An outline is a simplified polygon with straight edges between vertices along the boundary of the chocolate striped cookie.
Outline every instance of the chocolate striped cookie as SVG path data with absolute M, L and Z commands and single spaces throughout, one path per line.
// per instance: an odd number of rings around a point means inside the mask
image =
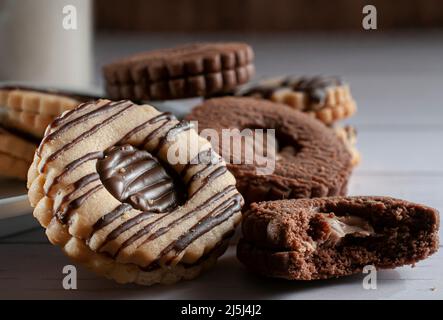
M 52 243 L 61 246 L 66 254 L 100 274 L 122 283 L 133 282 L 146 285 L 157 283 L 172 283 L 182 279 L 193 279 L 203 270 L 213 265 L 226 248 L 228 241 L 240 219 L 243 200 L 235 187 L 235 179 L 228 171 L 222 158 L 213 151 L 209 142 L 199 136 L 188 122 L 176 120 L 170 113 L 161 113 L 149 105 L 137 105 L 129 101 L 112 102 L 107 99 L 83 104 L 57 118 L 50 126 L 37 151 L 28 176 L 29 199 L 34 208 L 34 215 L 46 229 L 46 234 Z
M 339 120 L 347 118 L 353 115 L 356 111 L 356 105 L 350 93 L 349 85 L 344 82 L 341 78 L 330 76 L 321 76 L 303 77 L 289 76 L 263 79 L 254 83 L 247 84 L 237 89 L 234 93 L 235 96 L 247 96 L 266 99 L 276 102 L 286 104 L 293 108 L 304 112 L 318 119 L 326 124 L 331 124 Z
M 253 63 L 254 55 L 251 47 L 245 43 L 210 43 L 190 44 L 168 49 L 163 49 L 145 52 L 121 59 L 104 66 L 103 72 L 105 77 L 107 94 L 113 99 L 130 99 L 135 101 L 150 100 L 162 100 L 184 98 L 217 94 L 234 90 L 237 86 L 250 80 L 254 73 L 254 67 Z
M 239 241 L 237 255 L 239 260 L 251 270 L 265 276 L 299 280 L 308 280 L 332 278 L 349 275 L 361 272 L 365 266 L 372 265 L 379 269 L 392 268 L 415 263 L 426 258 L 437 251 L 439 246 L 438 232 L 439 226 L 439 215 L 437 210 L 426 206 L 388 197 L 333 197 L 327 198 L 271 201 L 253 204 L 244 217 L 242 224 L 243 238 Z

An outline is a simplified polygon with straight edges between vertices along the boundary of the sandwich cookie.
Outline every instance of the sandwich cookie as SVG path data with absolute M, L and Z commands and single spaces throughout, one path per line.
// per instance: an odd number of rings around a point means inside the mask
M 356 112 L 356 104 L 350 93 L 349 85 L 340 78 L 332 76 L 314 76 L 310 77 L 284 76 L 285 77 L 267 78 L 243 86 L 234 91 L 234 96 L 247 96 L 265 99 L 285 104 L 297 110 L 302 111 L 328 125 L 351 116 Z
M 107 100 L 100 100 L 82 104 L 58 118 L 50 125 L 37 151 L 28 175 L 29 200 L 34 209 L 34 215 L 46 230 L 48 240 L 61 247 L 68 256 L 102 275 L 122 283 L 132 282 L 145 285 L 174 282 L 195 277 L 203 270 L 212 266 L 224 251 L 235 227 L 240 222 L 243 200 L 235 186 L 235 179 L 227 169 L 223 160 L 211 147 L 210 143 L 199 136 L 188 122 L 176 120 L 170 113 L 162 113 L 148 105 L 138 105 L 126 100 L 115 102 Z
M 144 52 L 120 59 L 104 66 L 103 71 L 108 95 L 113 99 L 130 99 L 134 101 L 159 100 L 177 99 L 218 94 L 231 91 L 250 80 L 254 73 L 254 54 L 251 47 L 244 43 L 229 42 L 231 43 L 204 43 L 183 45 L 178 47 Z
M 423 205 L 386 197 L 332 197 L 328 198 L 271 201 L 252 204 L 250 210 L 245 214 L 242 224 L 243 237 L 238 244 L 237 257 L 249 270 L 265 276 L 297 280 L 309 280 L 333 278 L 359 273 L 368 265 L 372 265 L 379 269 L 390 269 L 415 263 L 426 258 L 437 251 L 439 246 L 438 234 L 439 224 L 439 215 L 437 210 Z

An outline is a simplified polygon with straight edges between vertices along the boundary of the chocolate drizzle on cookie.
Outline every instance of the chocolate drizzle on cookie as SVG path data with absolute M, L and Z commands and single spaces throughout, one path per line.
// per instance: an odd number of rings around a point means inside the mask
M 323 104 L 326 98 L 328 88 L 344 85 L 343 81 L 339 77 L 331 76 L 325 76 L 301 77 L 289 76 L 276 79 L 266 80 L 251 84 L 246 85 L 238 90 L 235 94 L 237 96 L 258 96 L 269 100 L 277 90 L 284 89 L 290 89 L 297 92 L 301 92 L 306 93 L 311 104 Z
M 94 232 L 101 229 L 105 227 L 120 217 L 126 212 L 132 209 L 131 205 L 126 203 L 122 203 L 114 209 L 114 210 L 103 216 L 93 225 L 93 230 Z
M 169 113 L 159 113 L 150 109 L 151 116 L 140 120 L 126 132 L 121 132 L 121 138 L 115 137 L 111 147 L 107 146 L 101 150 L 95 134 L 122 122 L 127 113 L 135 114 L 134 108 L 141 108 L 128 101 L 113 102 L 102 101 L 84 104 L 58 118 L 53 124 L 39 148 L 37 171 L 52 178 L 43 188 L 46 197 L 54 199 L 53 213 L 59 223 L 71 226 L 76 224 L 79 219 L 89 219 L 88 212 L 83 209 L 104 197 L 113 197 L 120 203 L 111 209 L 102 210 L 100 217 L 90 225 L 86 242 L 92 250 L 118 261 L 134 250 L 151 250 L 148 245 L 160 246 L 156 254 L 136 264 L 141 268 L 155 268 L 170 264 L 180 263 L 181 253 L 197 240 L 236 214 L 234 221 L 238 222 L 243 199 L 236 189 L 233 179 L 221 180 L 213 186 L 214 181 L 229 174 L 221 157 L 212 150 L 209 143 L 184 165 L 173 166 L 165 162 L 164 149 L 183 138 L 182 134 L 192 129 L 192 125 L 186 121 L 179 122 Z M 75 157 L 72 152 L 66 153 L 72 160 L 64 162 L 64 153 L 73 147 L 81 153 Z M 66 138 L 68 133 L 77 132 L 77 136 Z M 87 146 L 87 150 L 79 149 L 79 144 Z M 88 172 L 80 177 L 76 176 L 83 171 Z M 140 112 L 141 117 L 146 117 L 145 112 Z M 81 130 L 86 123 L 88 129 Z M 188 206 L 188 201 L 196 201 Z M 62 162 L 61 168 L 56 167 Z M 57 174 L 53 175 L 55 167 Z
M 156 153 L 160 151 L 165 144 L 169 141 L 173 141 L 176 136 L 181 133 L 189 130 L 194 127 L 193 126 L 190 122 L 186 121 L 181 121 L 167 131 L 167 132 L 160 140 L 157 146 L 154 151 L 154 153 Z
M 181 235 L 176 241 L 172 243 L 164 249 L 160 255 L 164 255 L 172 251 L 174 251 L 175 256 L 180 253 L 194 241 L 199 237 L 229 218 L 236 212 L 240 211 L 242 204 L 242 198 L 240 194 L 236 193 L 231 197 L 227 199 L 220 204 L 208 214 L 203 218 L 196 223 L 188 232 Z
M 139 132 L 145 129 L 149 126 L 159 122 L 162 121 L 176 120 L 175 116 L 168 112 L 164 112 L 144 122 L 138 126 L 131 130 L 119 141 L 118 145 L 120 145 L 124 144 L 132 137 Z M 144 144 L 143 142 L 143 145 L 147 143 L 146 139 Z M 162 129 L 161 125 L 158 129 Z
M 172 242 L 160 253 L 155 261 L 148 265 L 156 265 L 162 257 L 174 251 L 172 259 L 182 252 L 188 246 L 195 240 L 213 228 L 230 218 L 232 215 L 240 210 L 243 203 L 242 197 L 236 192 L 234 186 L 229 186 L 219 193 L 208 199 L 194 210 L 175 220 L 163 227 L 157 229 L 155 232 L 151 233 L 153 229 L 159 226 L 166 216 L 165 215 L 155 218 L 153 214 L 142 212 L 120 225 L 110 233 L 108 235 L 100 248 L 103 248 L 110 241 L 115 239 L 123 233 L 146 219 L 153 218 L 153 221 L 146 225 L 141 229 L 121 244 L 112 256 L 116 259 L 121 251 L 125 248 L 133 244 L 144 236 L 150 234 L 143 242 L 138 245 L 139 247 L 153 241 L 181 223 L 192 217 L 196 213 L 206 209 L 212 204 L 224 199 L 225 200 L 220 203 L 210 212 L 195 224 L 191 228 L 189 232 L 183 234 L 176 240 Z M 232 195 L 227 197 L 228 193 Z
M 326 97 L 328 88 L 339 86 L 344 84 L 340 78 L 331 76 L 316 76 L 311 78 L 306 77 L 296 78 L 287 77 L 283 83 L 283 86 L 292 88 L 295 91 L 301 91 L 305 92 L 308 96 L 311 102 L 318 104 L 323 103 Z
M 92 111 L 70 121 L 62 121 L 69 118 L 60 118 L 55 124 L 59 126 L 56 130 L 47 135 L 46 135 L 37 151 L 38 154 L 41 154 L 41 149 L 49 142 L 55 139 L 58 135 L 72 127 L 97 116 L 106 113 L 110 110 L 117 109 L 118 111 L 100 123 L 97 124 L 90 129 L 84 132 L 73 140 L 65 145 L 60 149 L 51 154 L 47 159 L 43 166 L 43 173 L 45 170 L 47 163 L 55 160 L 62 153 L 70 149 L 78 143 L 97 132 L 99 130 L 113 121 L 117 118 L 122 116 L 126 111 L 135 105 L 129 101 L 122 101 L 118 102 L 109 102 L 101 108 Z
M 71 194 L 70 194 L 66 197 L 65 197 L 62 208 L 56 211 L 55 215 L 63 224 L 67 223 L 70 217 L 72 212 L 77 209 L 90 197 L 96 192 L 101 189 L 103 189 L 103 185 L 96 185 L 85 193 L 77 198 L 71 200 Z M 69 201 L 71 202 L 66 202 Z

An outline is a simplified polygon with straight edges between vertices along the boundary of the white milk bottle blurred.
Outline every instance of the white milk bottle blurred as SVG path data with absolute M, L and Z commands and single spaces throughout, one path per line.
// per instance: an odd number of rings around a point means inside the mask
M 88 0 L 0 0 L 0 82 L 8 82 L 34 84 L 40 86 L 50 86 L 75 89 L 89 89 L 92 83 L 91 69 L 92 63 L 92 1 Z

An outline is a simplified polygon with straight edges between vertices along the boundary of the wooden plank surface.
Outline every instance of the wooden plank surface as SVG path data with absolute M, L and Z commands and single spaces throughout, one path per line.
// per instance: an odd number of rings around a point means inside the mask
M 369 37 L 364 41 L 357 37 L 330 37 L 314 34 L 307 36 L 276 35 L 271 37 L 235 36 L 230 38 L 246 39 L 256 47 L 258 75 L 276 73 L 343 74 L 350 82 L 359 107 L 357 116 L 346 122 L 358 126 L 358 146 L 364 160 L 355 171 L 349 186 L 349 194 L 389 195 L 427 204 L 441 210 L 443 209 L 443 111 L 442 101 L 443 67 L 443 48 L 442 33 L 414 34 Z M 343 279 L 305 283 L 265 279 L 249 274 L 235 259 L 235 248 L 231 247 L 213 270 L 193 281 L 184 282 L 173 286 L 156 286 L 149 288 L 119 285 L 98 277 L 79 266 L 78 290 L 68 292 L 62 288 L 62 267 L 70 262 L 58 249 L 48 244 L 43 231 L 30 216 L 0 221 L 0 231 L 9 231 L 10 236 L 0 237 L 0 298 L 109 298 L 132 299 L 229 298 L 267 299 L 443 299 L 443 254 L 441 250 L 429 259 L 417 264 L 415 268 L 406 267 L 378 272 L 378 290 L 363 290 L 361 274 Z M 100 83 L 100 67 L 105 62 L 127 53 L 189 41 L 228 38 L 228 36 L 182 36 L 164 36 L 160 35 L 142 36 L 102 35 L 96 38 L 96 79 Z

